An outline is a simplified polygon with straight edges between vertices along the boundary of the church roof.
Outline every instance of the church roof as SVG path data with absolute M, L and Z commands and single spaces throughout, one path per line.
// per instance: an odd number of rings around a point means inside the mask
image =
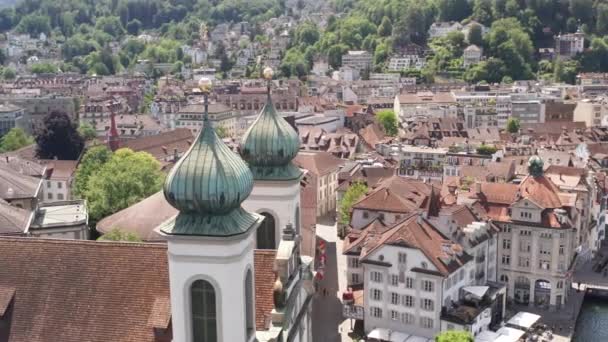
M 162 342 L 171 340 L 171 317 L 166 244 L 146 243 L 105 242 L 73 240 L 1 237 L 0 242 L 0 318 L 10 320 L 10 332 L 5 331 L 7 325 L 0 325 L 0 336 L 9 332 L 8 342 L 46 342 L 51 341 L 74 342 Z M 274 251 L 256 251 L 254 255 L 255 272 L 256 316 L 256 330 L 264 330 L 268 327 L 257 316 L 266 316 L 272 309 L 272 286 L 274 282 Z
M 260 220 L 259 215 L 253 214 L 242 209 L 241 204 L 249 195 L 253 188 L 253 178 L 251 172 L 244 161 L 236 154 L 218 137 L 209 121 L 206 108 L 203 118 L 204 126 L 195 142 L 169 173 L 164 186 L 164 195 L 168 202 L 174 207 L 180 211 L 176 218 L 170 220 L 161 226 L 161 231 L 167 234 L 177 235 L 230 236 L 246 232 Z
M 269 90 L 268 95 L 267 102 L 255 122 L 252 124 L 243 137 L 240 148 L 241 155 L 247 162 L 253 173 L 256 180 L 283 180 L 298 179 L 302 174 L 301 170 L 294 166 L 292 162 L 300 148 L 300 140 L 298 134 L 292 126 L 280 116 L 277 113 L 272 101 Z

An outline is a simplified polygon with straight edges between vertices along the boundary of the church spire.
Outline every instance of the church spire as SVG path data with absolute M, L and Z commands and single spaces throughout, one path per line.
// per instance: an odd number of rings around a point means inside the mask
M 208 95 L 211 89 L 211 81 L 204 78 L 198 84 L 204 96 L 203 128 L 194 143 L 173 168 L 167 177 L 164 187 L 164 195 L 168 202 L 180 212 L 175 219 L 161 227 L 161 231 L 167 234 L 180 235 L 226 236 L 241 234 L 246 232 L 257 223 L 259 217 L 246 211 L 241 207 L 241 203 L 249 196 L 253 187 L 253 178 L 251 172 L 243 160 L 226 146 L 218 136 L 209 121 L 208 116 Z
M 298 179 L 302 174 L 301 170 L 294 166 L 292 162 L 300 149 L 300 141 L 297 133 L 276 111 L 271 99 L 271 84 L 274 73 L 272 69 L 267 67 L 264 71 L 264 77 L 267 83 L 267 102 L 256 120 L 245 134 L 241 142 L 240 149 L 241 156 L 248 164 L 251 169 L 256 180 L 287 180 Z

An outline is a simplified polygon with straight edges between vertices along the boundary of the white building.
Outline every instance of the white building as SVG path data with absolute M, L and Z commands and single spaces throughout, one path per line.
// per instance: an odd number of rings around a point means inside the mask
M 446 36 L 448 33 L 453 32 L 460 31 L 464 28 L 460 23 L 451 21 L 452 22 L 436 22 L 431 25 L 428 32 L 429 38 L 437 38 Z
M 564 58 L 566 59 L 574 57 L 575 55 L 584 51 L 584 43 L 585 39 L 584 34 L 580 29 L 575 33 L 565 34 L 561 34 L 555 37 L 555 52 L 557 58 Z
M 394 105 L 394 112 L 401 118 L 406 118 L 418 116 L 423 116 L 439 118 L 456 118 L 458 113 L 456 100 L 452 93 L 446 92 L 420 92 L 416 93 L 411 93 L 399 94 L 395 96 Z
M 461 245 L 452 241 L 437 230 L 434 225 L 420 214 L 414 213 L 403 218 L 395 224 L 386 224 L 378 218 L 362 229 L 348 234 L 343 253 L 348 257 L 348 268 L 359 269 L 363 277 L 364 316 L 365 332 L 372 335 L 376 329 L 385 329 L 431 339 L 443 330 L 464 329 L 476 334 L 489 329 L 490 324 L 500 323 L 504 314 L 504 288 L 497 284 L 480 286 L 483 292 L 478 292 L 476 287 L 478 275 L 475 259 L 465 251 Z M 465 321 L 458 319 L 461 311 L 475 312 Z M 485 305 L 478 305 L 484 301 Z
M 586 126 L 589 127 L 602 125 L 608 117 L 608 99 L 603 97 L 599 97 L 594 99 L 585 99 L 578 101 L 574 111 L 573 122 L 585 122 Z
M 342 66 L 347 66 L 356 70 L 360 72 L 362 71 L 371 69 L 372 66 L 373 56 L 370 52 L 366 51 L 348 51 L 347 54 L 342 56 Z
M 470 45 L 464 50 L 463 55 L 463 66 L 466 68 L 470 66 L 478 63 L 481 61 L 483 53 L 483 49 L 482 48 L 477 46 L 478 45 Z
M 408 69 L 414 69 L 419 70 L 423 68 L 426 64 L 426 58 L 422 56 L 414 55 L 404 55 L 400 56 L 394 56 L 389 59 L 388 70 L 392 72 L 397 72 Z

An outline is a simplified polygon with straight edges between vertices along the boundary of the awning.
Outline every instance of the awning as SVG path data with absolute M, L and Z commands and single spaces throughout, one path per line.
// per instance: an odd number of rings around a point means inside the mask
M 500 336 L 494 341 L 497 342 L 516 342 L 526 333 L 523 331 L 518 329 L 507 327 L 501 327 L 497 332 Z
M 530 329 L 541 317 L 538 315 L 527 312 L 519 312 L 506 323 L 516 327 L 520 327 L 526 330 Z
M 486 293 L 489 289 L 489 287 L 487 286 L 467 286 L 463 287 L 463 290 L 472 294 L 479 298 L 482 298 Z
M 374 339 L 388 341 L 389 331 L 388 329 L 378 328 L 374 328 L 367 336 L 368 338 L 372 338 Z
M 390 337 L 390 341 L 393 342 L 405 342 L 410 335 L 405 333 L 399 332 L 393 332 Z
M 497 333 L 487 330 L 483 331 L 476 336 L 475 338 L 475 342 L 492 342 L 496 341 L 499 337 L 500 335 Z

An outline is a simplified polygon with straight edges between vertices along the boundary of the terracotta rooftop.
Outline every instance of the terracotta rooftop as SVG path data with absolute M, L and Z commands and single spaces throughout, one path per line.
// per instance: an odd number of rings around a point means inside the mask
M 294 163 L 301 168 L 305 169 L 313 173 L 317 176 L 322 176 L 327 174 L 331 172 L 337 171 L 344 161 L 334 156 L 330 153 L 326 152 L 299 152 L 294 161 Z
M 410 104 L 433 103 L 451 103 L 455 104 L 456 101 L 452 93 L 448 92 L 439 92 L 435 93 L 429 92 L 418 92 L 420 93 L 412 94 L 408 93 L 399 95 L 398 99 L 401 104 Z
M 106 217 L 97 223 L 96 229 L 103 234 L 110 232 L 113 229 L 118 228 L 123 231 L 132 233 L 136 235 L 144 241 L 164 241 L 161 235 L 156 232 L 154 229 L 170 218 L 176 215 L 179 212 L 167 202 L 161 190 L 155 194 L 142 200 L 135 204 Z
M 0 198 L 0 234 L 5 235 L 19 235 L 23 233 L 28 227 L 30 223 L 32 215 L 30 211 L 12 206 L 5 201 Z
M 76 170 L 78 165 L 78 161 L 64 160 L 41 160 L 41 163 L 47 164 L 47 175 L 50 179 L 55 180 L 67 180 L 71 178 Z
M 521 183 L 519 187 L 522 198 L 529 198 L 537 204 L 546 209 L 555 208 L 562 208 L 562 203 L 559 196 L 560 192 L 556 185 L 548 178 L 543 176 L 537 177 L 527 176 Z
M 174 130 L 166 132 L 163 132 L 157 135 L 142 137 L 121 142 L 121 147 L 129 148 L 136 152 L 143 151 L 149 153 L 159 160 L 164 161 L 168 158 L 172 158 L 176 148 L 180 157 L 190 146 L 194 138 L 191 131 L 185 128 L 179 128 Z
M 170 308 L 167 263 L 167 250 L 165 244 L 111 242 L 5 237 L 0 239 L 0 318 L 11 309 L 9 342 L 46 342 L 50 341 L 75 342 L 161 342 L 170 341 Z M 267 327 L 263 318 L 273 309 L 272 290 L 274 279 L 274 251 L 256 251 L 254 255 L 256 292 L 256 324 L 258 331 Z M 0 334 L 5 333 L 3 324 L 0 328 Z M 155 329 L 161 332 L 156 338 Z
M 43 342 L 60 340 L 64 342 L 99 341 L 150 342 L 155 340 L 153 327 L 147 325 L 152 316 L 163 316 L 168 328 L 170 310 L 166 305 L 153 312 L 155 301 L 169 297 L 166 246 L 151 244 L 110 243 L 69 240 L 46 240 L 31 238 L 0 238 L 0 289 L 14 289 L 9 342 Z
M 423 209 L 428 210 L 432 205 L 435 200 L 433 186 L 425 183 L 421 181 L 397 176 L 391 176 L 378 184 L 377 187 L 370 192 L 363 198 L 353 205 L 353 209 L 361 209 L 383 211 L 403 213 L 409 213 Z
M 464 252 L 462 246 L 453 242 L 442 234 L 428 221 L 416 213 L 411 215 L 391 226 L 388 230 L 381 232 L 379 236 L 375 236 L 367 241 L 365 246 L 367 253 L 361 256 L 361 260 L 365 261 L 367 257 L 371 255 L 373 251 L 383 245 L 399 246 L 409 248 L 414 248 L 420 250 L 436 268 L 438 273 L 444 276 L 449 275 L 470 260 L 472 257 Z
M 4 164 L 0 164 L 0 198 L 8 199 L 23 198 L 31 198 L 35 197 L 41 183 L 41 178 L 37 178 L 27 175 L 27 173 L 22 173 Z

